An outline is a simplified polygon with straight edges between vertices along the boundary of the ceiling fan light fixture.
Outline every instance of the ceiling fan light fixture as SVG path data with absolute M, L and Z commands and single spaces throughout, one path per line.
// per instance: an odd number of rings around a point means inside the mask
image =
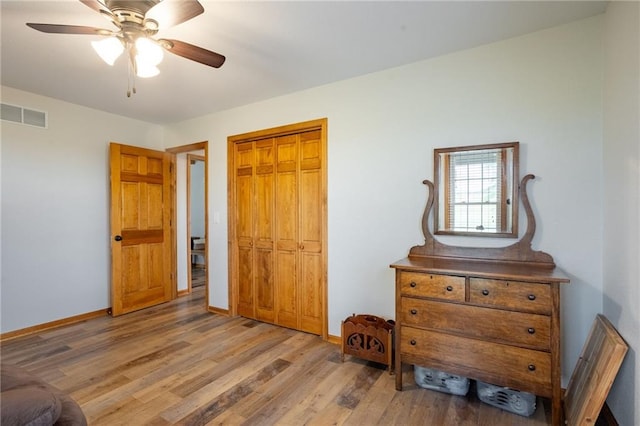
M 161 72 L 155 65 L 147 63 L 141 61 L 136 58 L 136 76 L 143 78 L 147 78 L 156 76 Z
M 151 65 L 158 65 L 162 60 L 164 55 L 163 50 L 157 42 L 145 37 L 141 37 L 136 40 L 135 44 L 136 52 L 136 61 Z
M 124 47 L 122 43 L 119 38 L 115 37 L 110 37 L 99 41 L 95 41 L 91 42 L 92 46 L 101 59 L 109 65 L 113 66 L 115 62 L 118 58 L 124 51 Z

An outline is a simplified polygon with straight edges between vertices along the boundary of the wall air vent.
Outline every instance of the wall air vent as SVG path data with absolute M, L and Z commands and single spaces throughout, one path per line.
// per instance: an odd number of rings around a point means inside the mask
M 43 128 L 47 128 L 47 113 L 17 106 L 1 103 L 1 120 Z

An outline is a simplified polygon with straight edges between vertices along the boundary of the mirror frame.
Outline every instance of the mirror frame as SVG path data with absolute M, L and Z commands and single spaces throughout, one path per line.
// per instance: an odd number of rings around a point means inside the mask
M 434 197 L 435 201 L 434 216 L 434 234 L 441 235 L 474 236 L 476 237 L 503 238 L 518 238 L 519 187 L 519 142 L 513 142 L 457 147 L 434 149 Z M 441 194 L 444 194 L 444 188 L 441 188 L 441 171 L 447 171 L 442 169 L 448 166 L 447 163 L 442 164 L 441 158 L 444 154 L 470 152 L 483 150 L 498 149 L 506 149 L 509 148 L 513 149 L 510 174 L 511 196 L 507 195 L 507 204 L 511 211 L 511 229 L 503 232 L 490 232 L 456 231 L 449 229 L 441 229 L 439 217 L 441 202 Z M 507 178 L 510 173 L 506 173 Z

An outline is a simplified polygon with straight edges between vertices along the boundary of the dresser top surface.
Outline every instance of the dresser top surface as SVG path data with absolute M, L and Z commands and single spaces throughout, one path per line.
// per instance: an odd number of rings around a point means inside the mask
M 528 264 L 524 262 L 508 262 L 466 259 L 461 259 L 430 257 L 406 257 L 393 263 L 389 266 L 398 270 L 417 272 L 457 275 L 470 275 L 478 277 L 557 283 L 566 283 L 570 281 L 567 275 L 558 267 L 553 268 L 543 267 L 533 264 Z

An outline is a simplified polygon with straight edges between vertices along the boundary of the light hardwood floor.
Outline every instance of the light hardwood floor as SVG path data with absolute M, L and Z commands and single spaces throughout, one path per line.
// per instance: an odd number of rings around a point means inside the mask
M 20 365 L 69 393 L 81 405 L 90 425 L 241 425 L 520 425 L 537 426 L 549 424 L 548 406 L 539 399 L 537 411 L 530 417 L 523 417 L 500 410 L 478 401 L 474 389 L 465 398 L 419 388 L 414 384 L 412 368 L 405 369 L 404 391 L 396 392 L 393 377 L 381 366 L 347 356 L 343 364 L 340 359 L 340 348 L 315 336 L 242 318 L 230 318 L 206 312 L 203 299 L 204 287 L 197 287 L 192 294 L 163 305 L 115 318 L 106 317 L 3 342 L 1 346 L 2 362 Z

